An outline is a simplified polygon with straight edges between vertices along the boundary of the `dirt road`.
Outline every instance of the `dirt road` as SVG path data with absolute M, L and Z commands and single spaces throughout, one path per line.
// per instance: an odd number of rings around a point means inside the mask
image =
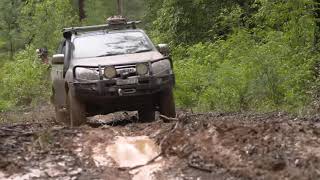
M 0 128 L 0 179 L 92 179 L 131 179 L 135 180 L 146 179 L 178 179 L 195 180 L 218 179 L 320 179 L 320 122 L 318 118 L 304 119 L 292 117 L 280 113 L 260 114 L 220 114 L 216 113 L 192 114 L 185 112 L 179 112 L 179 119 L 167 121 L 160 118 L 155 122 L 142 124 L 138 122 L 134 113 L 120 113 L 107 116 L 98 116 L 90 119 L 90 125 L 72 129 L 65 127 L 54 122 L 53 113 L 41 108 L 38 112 L 23 113 L 14 117 L 20 119 L 27 117 L 24 123 L 19 122 L 12 124 L 1 123 Z M 2 119 L 12 118 L 10 114 L 2 115 Z

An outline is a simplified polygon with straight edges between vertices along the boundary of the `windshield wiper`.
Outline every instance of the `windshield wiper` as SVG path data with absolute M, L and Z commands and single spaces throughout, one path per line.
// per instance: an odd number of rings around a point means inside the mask
M 140 53 L 152 51 L 152 49 L 145 49 L 141 50 L 135 51 L 132 53 Z
M 101 57 L 112 56 L 126 54 L 124 53 L 109 53 L 105 54 L 97 56 L 95 57 Z M 153 50 L 151 49 L 145 49 L 141 50 L 135 51 L 129 54 L 139 53 L 148 52 Z
M 106 54 L 105 54 L 97 56 L 95 57 L 102 57 L 111 56 L 120 55 L 124 53 L 108 53 Z

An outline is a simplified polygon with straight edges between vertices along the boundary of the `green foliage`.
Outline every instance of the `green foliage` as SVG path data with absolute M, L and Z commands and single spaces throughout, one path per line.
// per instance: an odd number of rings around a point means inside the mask
M 314 50 L 315 33 L 317 29 L 315 23 L 315 19 L 310 8 L 311 1 L 299 2 L 292 1 L 275 3 L 270 1 L 261 1 L 259 6 L 255 4 L 258 8 L 257 12 L 248 21 L 255 22 L 255 28 L 248 28 L 244 26 L 234 26 L 233 31 L 226 40 L 220 40 L 213 43 L 205 44 L 201 43 L 187 46 L 183 52 L 180 45 L 174 52 L 174 56 L 176 60 L 177 86 L 176 92 L 177 102 L 184 107 L 195 107 L 200 110 L 236 111 L 247 110 L 263 111 L 284 110 L 294 112 L 305 112 L 312 99 L 311 89 L 316 83 L 314 67 L 320 54 Z
M 0 95 L 2 97 L 0 105 L 0 109 L 4 109 L 14 105 L 29 105 L 32 101 L 41 97 L 46 97 L 50 91 L 48 91 L 48 85 L 49 81 L 46 78 L 49 71 L 48 66 L 41 64 L 35 52 L 35 47 L 27 47 L 26 50 L 19 52 L 15 57 L 16 61 L 7 63 L 1 68 L 1 72 L 2 82 L 0 85 L 2 90 Z
M 283 110 L 300 113 L 306 110 L 319 92 L 319 73 L 314 68 L 319 65 L 319 15 L 318 4 L 313 0 L 227 0 L 223 1 L 217 0 L 124 0 L 124 14 L 131 19 L 144 19 L 146 27 L 156 42 L 166 42 L 173 46 L 173 55 L 177 79 L 176 98 L 179 106 L 205 111 L 209 110 L 224 111 L 264 111 Z M 77 0 L 1 0 L 0 5 L 0 68 L 0 110 L 5 109 L 18 105 L 26 105 L 36 101 L 38 97 L 47 97 L 48 93 L 47 67 L 39 63 L 34 50 L 40 47 L 47 47 L 52 54 L 61 38 L 61 28 L 79 25 Z M 85 0 L 86 19 L 80 23 L 84 25 L 101 24 L 110 16 L 116 14 L 116 1 L 92 0 Z M 18 51 L 26 45 L 25 50 Z
M 95 25 L 96 24 L 101 24 L 105 23 L 107 18 L 115 14 L 117 10 L 116 7 L 116 1 L 112 1 L 94 0 L 86 0 L 85 3 L 85 9 L 87 18 L 85 20 L 85 24 Z
M 18 23 L 18 19 L 20 15 L 20 10 L 22 2 L 21 0 L 1 0 L 0 3 L 0 53 L 9 55 L 11 59 L 12 58 L 14 53 L 23 46 L 23 40 L 20 33 L 19 34 L 20 28 L 20 27 Z
M 104 24 L 109 16 L 117 15 L 117 5 L 116 0 L 109 1 L 101 0 L 86 0 L 85 3 L 85 9 L 87 18 L 86 18 L 84 23 L 87 24 L 93 25 L 94 24 Z M 129 19 L 134 20 L 139 20 L 143 18 L 144 12 L 144 0 L 123 0 L 123 4 L 124 16 L 125 16 Z
M 154 36 L 164 41 L 176 44 L 192 44 L 200 42 L 207 42 L 214 41 L 227 35 L 231 32 L 232 28 L 241 25 L 241 21 L 240 17 L 241 15 L 243 20 L 246 16 L 241 7 L 246 8 L 247 4 L 241 1 L 228 0 L 224 1 L 216 0 L 164 0 L 161 6 L 157 5 L 158 9 L 149 8 L 151 15 L 155 18 L 153 22 L 153 30 Z M 154 3 L 154 0 L 148 0 L 149 4 Z
M 2 90 L 0 93 L 0 110 L 7 109 L 13 106 L 27 105 L 42 98 L 46 98 L 51 91 L 47 73 L 47 68 L 40 64 L 40 61 L 35 53 L 35 49 L 44 47 L 48 48 L 50 55 L 56 51 L 58 44 L 62 39 L 62 30 L 64 27 L 79 26 L 80 24 L 78 14 L 78 1 L 72 0 L 4 0 L 0 2 L 0 47 L 0 87 Z M 85 9 L 87 17 L 82 23 L 86 25 L 105 23 L 106 18 L 116 14 L 116 1 L 90 0 L 85 0 Z M 125 15 L 133 19 L 140 19 L 144 13 L 142 0 L 125 0 L 124 5 Z M 26 45 L 25 49 L 18 52 L 17 51 Z
M 64 27 L 74 26 L 78 24 L 78 18 L 76 13 L 71 4 L 71 0 L 54 0 L 56 1 L 48 0 L 44 0 L 40 2 L 37 0 L 28 0 L 22 8 L 21 13 L 20 22 L 22 29 L 22 34 L 28 42 L 32 43 L 36 47 L 47 47 L 50 51 L 56 50 L 58 46 L 58 42 L 62 40 L 61 32 Z
M 49 49 L 49 52 L 54 53 L 57 48 L 58 42 L 62 40 L 61 33 L 62 28 L 78 24 L 77 19 L 78 21 L 77 15 L 71 4 L 71 0 L 58 0 L 54 1 L 50 0 L 44 0 L 40 2 L 37 0 L 28 0 L 23 2 L 17 0 L 8 2 L 5 0 L 6 4 L 0 3 L 0 8 L 6 9 L 9 4 L 10 10 L 5 10 L 9 12 L 0 12 L 0 15 L 7 17 L 5 21 L 15 25 L 15 29 L 8 31 L 9 35 L 4 34 L 8 39 L 2 40 L 0 36 L 0 44 L 6 46 L 6 42 L 10 44 L 11 39 L 14 45 L 18 42 L 17 38 L 21 37 L 21 38 L 25 44 L 31 44 L 30 46 L 26 46 L 25 50 L 20 51 L 13 57 L 14 61 L 8 61 L 5 54 L 0 57 L 2 62 L 0 68 L 1 69 L 0 76 L 1 79 L 0 86 L 2 90 L 0 93 L 0 110 L 11 108 L 13 106 L 29 105 L 33 102 L 39 99 L 46 99 L 50 92 L 48 76 L 48 67 L 41 64 L 35 52 L 36 47 L 37 48 L 45 47 Z M 0 35 L 2 34 L 8 32 L 0 28 Z M 14 7 L 10 5 L 15 5 Z
M 142 20 L 145 14 L 145 9 L 146 9 L 144 0 L 123 0 L 124 8 L 124 15 L 130 19 L 131 20 Z

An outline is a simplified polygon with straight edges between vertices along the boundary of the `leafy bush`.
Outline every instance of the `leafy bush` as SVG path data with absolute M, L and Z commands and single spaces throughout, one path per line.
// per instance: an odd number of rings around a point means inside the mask
M 2 90 L 0 96 L 1 96 L 0 109 L 5 109 L 15 105 L 28 105 L 37 100 L 42 98 L 46 98 L 50 92 L 48 84 L 49 83 L 46 77 L 48 77 L 48 69 L 47 65 L 41 64 L 35 52 L 35 48 L 31 47 L 27 47 L 26 50 L 20 51 L 15 57 L 16 60 L 8 62 L 1 68 L 1 72 L 0 76 L 2 80 L 0 85 Z
M 258 29 L 255 33 L 244 28 L 235 29 L 233 34 L 228 37 L 227 40 L 221 40 L 214 43 L 206 44 L 201 43 L 186 47 L 184 52 L 182 47 L 178 47 L 174 52 L 174 59 L 181 59 L 176 62 L 177 83 L 176 96 L 178 104 L 184 107 L 195 107 L 199 110 L 239 111 L 244 110 L 264 111 L 283 110 L 294 112 L 302 112 L 311 100 L 311 96 L 310 91 L 316 80 L 314 76 L 314 66 L 319 55 L 313 51 L 313 33 L 309 33 L 314 29 L 310 21 L 293 19 L 283 26 L 282 31 Z M 297 32 L 292 27 L 301 27 Z M 297 40 L 303 35 L 303 41 Z M 304 23 L 304 27 L 300 26 Z
M 19 7 L 19 17 L 15 17 L 16 21 L 12 23 L 19 24 L 19 35 L 23 36 L 26 44 L 32 44 L 29 46 L 25 47 L 25 49 L 17 53 L 12 60 L 0 64 L 0 79 L 1 77 L 0 86 L 1 90 L 0 95 L 0 110 L 11 108 L 14 106 L 28 105 L 40 99 L 46 99 L 51 91 L 49 88 L 48 71 L 48 66 L 41 64 L 34 49 L 44 47 L 48 48 L 49 52 L 53 53 L 57 48 L 58 43 L 62 40 L 61 32 L 62 28 L 72 26 L 79 24 L 77 14 L 71 5 L 71 0 L 58 0 L 54 1 L 48 0 L 44 0 L 40 2 L 37 0 L 28 0 Z
M 74 26 L 79 25 L 77 13 L 76 12 L 71 5 L 71 0 L 54 0 L 56 1 L 48 0 L 44 0 L 39 2 L 38 0 L 29 0 L 21 9 L 21 16 L 19 20 L 20 25 L 22 30 L 22 34 L 28 42 L 30 42 L 37 48 L 46 47 L 52 52 L 56 50 L 58 46 L 58 44 L 62 39 L 62 29 L 66 27 Z

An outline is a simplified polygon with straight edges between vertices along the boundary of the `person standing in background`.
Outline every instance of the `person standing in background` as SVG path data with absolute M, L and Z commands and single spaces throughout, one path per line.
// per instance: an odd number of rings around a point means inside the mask
M 36 51 L 38 55 L 38 56 L 41 60 L 42 63 L 48 65 L 49 65 L 48 51 L 47 48 L 39 48 L 41 49 L 37 49 Z

